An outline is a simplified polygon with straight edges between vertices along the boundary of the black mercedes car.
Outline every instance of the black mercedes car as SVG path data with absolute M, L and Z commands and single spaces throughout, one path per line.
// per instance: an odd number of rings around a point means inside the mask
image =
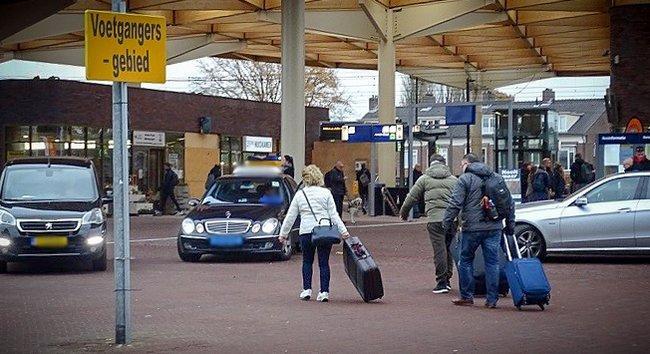
M 22 262 L 26 261 L 72 259 L 82 261 L 91 261 L 94 270 L 105 271 L 107 266 L 105 233 L 106 229 L 105 218 L 101 206 L 111 200 L 102 197 L 94 166 L 91 160 L 67 157 L 16 158 L 6 164 L 0 177 L 0 272 L 7 272 L 7 262 Z
M 185 262 L 198 262 L 203 254 L 261 254 L 274 255 L 283 260 L 289 260 L 296 248 L 298 240 L 298 222 L 294 225 L 289 242 L 283 244 L 278 241 L 280 227 L 297 188 L 297 184 L 291 177 L 281 174 L 277 168 L 261 167 L 259 168 L 241 168 L 236 170 L 234 174 L 220 177 L 206 192 L 201 200 L 194 199 L 189 202 L 194 208 L 182 222 L 177 243 L 179 257 Z

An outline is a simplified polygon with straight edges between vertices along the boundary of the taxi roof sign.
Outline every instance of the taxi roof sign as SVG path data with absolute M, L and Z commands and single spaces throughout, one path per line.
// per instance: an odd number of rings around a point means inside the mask
M 142 83 L 164 83 L 166 79 L 166 17 L 101 11 L 87 10 L 84 17 L 86 79 L 95 80 Z

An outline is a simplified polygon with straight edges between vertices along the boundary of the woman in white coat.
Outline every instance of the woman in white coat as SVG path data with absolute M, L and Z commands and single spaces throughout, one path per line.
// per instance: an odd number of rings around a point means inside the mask
M 316 247 L 311 241 L 311 234 L 314 227 L 318 225 L 318 220 L 329 219 L 338 229 L 344 240 L 350 235 L 338 214 L 334 200 L 330 191 L 323 187 L 324 178 L 320 169 L 314 165 L 309 165 L 302 172 L 302 180 L 305 187 L 298 191 L 292 201 L 287 214 L 283 222 L 280 233 L 281 242 L 287 242 L 288 235 L 297 217 L 300 216 L 300 241 L 303 257 L 302 273 L 303 277 L 303 289 L 299 296 L 301 300 L 310 300 L 312 296 L 312 278 L 314 257 L 317 252 L 320 272 L 320 290 L 316 301 L 325 302 L 329 301 L 329 288 L 330 276 L 329 257 L 333 245 Z

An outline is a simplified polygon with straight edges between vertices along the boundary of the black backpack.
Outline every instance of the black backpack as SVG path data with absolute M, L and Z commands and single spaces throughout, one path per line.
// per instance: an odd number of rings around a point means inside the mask
M 480 176 L 483 181 L 482 187 L 483 195 L 487 197 L 492 203 L 497 212 L 497 218 L 489 217 L 490 221 L 502 220 L 509 216 L 512 208 L 512 196 L 502 176 L 496 173 L 492 173 L 489 177 Z

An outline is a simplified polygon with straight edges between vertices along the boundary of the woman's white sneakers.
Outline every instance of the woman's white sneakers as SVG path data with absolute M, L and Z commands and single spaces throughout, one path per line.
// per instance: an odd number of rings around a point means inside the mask
M 302 290 L 302 291 L 299 296 L 300 299 L 304 301 L 306 301 L 310 300 L 312 295 L 312 290 L 310 289 L 306 289 L 308 290 Z
M 327 292 L 319 292 L 318 296 L 317 297 L 317 301 L 322 302 L 328 302 L 329 300 L 329 293 Z
M 311 288 L 306 290 L 302 290 L 302 291 L 299 296 L 300 300 L 306 301 L 310 300 L 312 296 L 312 292 Z M 316 300 L 320 302 L 328 302 L 329 300 L 329 293 L 327 292 L 319 292 Z

